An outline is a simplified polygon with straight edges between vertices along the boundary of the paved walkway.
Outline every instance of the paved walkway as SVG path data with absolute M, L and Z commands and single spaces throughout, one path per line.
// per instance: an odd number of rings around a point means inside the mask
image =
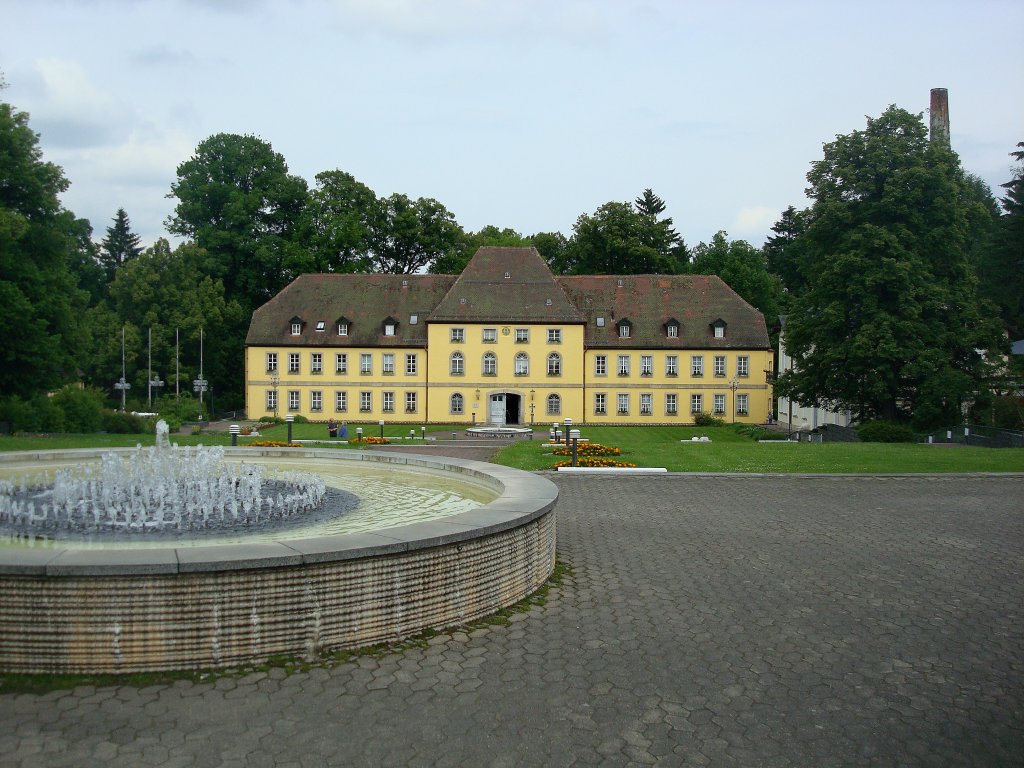
M 44 695 L 0 695 L 0 755 L 5 766 L 535 766 L 602 765 L 824 766 L 1021 766 L 1024 741 L 1024 478 L 729 478 L 663 477 L 560 478 L 559 549 L 574 573 L 540 606 L 507 625 L 435 638 L 428 647 L 287 676 L 280 671 L 200 684 L 76 689 Z

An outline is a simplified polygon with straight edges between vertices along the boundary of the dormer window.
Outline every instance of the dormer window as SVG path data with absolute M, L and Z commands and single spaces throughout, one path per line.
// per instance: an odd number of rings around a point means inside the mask
M 387 317 L 383 323 L 383 334 L 387 337 L 393 337 L 396 335 L 397 321 L 391 317 Z
M 335 324 L 338 336 L 348 336 L 350 328 L 350 321 L 343 316 L 337 319 Z
M 631 325 L 628 320 L 624 319 L 617 323 L 617 329 L 619 338 L 626 339 L 631 337 Z
M 713 330 L 713 336 L 718 339 L 725 338 L 726 326 L 727 325 L 725 321 L 720 318 L 712 322 L 711 326 Z
M 301 318 L 296 316 L 289 321 L 290 325 L 290 331 L 291 335 L 295 336 L 299 336 L 302 332 L 303 322 Z
M 680 325 L 675 319 L 670 319 L 665 323 L 666 338 L 678 338 Z

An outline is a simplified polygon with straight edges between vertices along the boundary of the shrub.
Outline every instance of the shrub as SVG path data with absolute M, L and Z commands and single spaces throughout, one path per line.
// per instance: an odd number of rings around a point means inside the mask
M 300 415 L 295 415 L 294 419 L 294 423 L 298 424 L 302 424 L 309 423 L 309 419 L 305 416 L 298 414 Z
M 147 433 L 151 430 L 147 419 L 130 413 L 106 410 L 102 414 L 102 429 L 108 433 L 127 434 L 140 434 Z
M 64 416 L 64 428 L 67 432 L 78 433 L 94 433 L 103 429 L 103 395 L 100 391 L 93 388 L 84 388 L 74 385 L 67 385 L 58 391 L 52 398 L 53 402 L 63 410 Z
M 878 420 L 863 423 L 855 429 L 862 442 L 899 443 L 910 443 L 916 441 L 915 435 L 909 426 L 893 422 Z
M 694 415 L 694 423 L 698 426 L 725 426 L 725 420 L 707 413 L 701 412 Z

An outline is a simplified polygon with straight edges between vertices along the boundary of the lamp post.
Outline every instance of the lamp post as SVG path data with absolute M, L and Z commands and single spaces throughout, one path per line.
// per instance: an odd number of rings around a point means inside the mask
M 207 390 L 209 382 L 203 377 L 203 330 L 201 327 L 200 332 L 200 370 L 198 378 L 193 381 L 193 389 L 199 396 L 199 421 L 202 421 L 203 395 Z
M 273 414 L 276 419 L 278 410 L 278 388 L 280 384 L 280 378 L 277 372 L 271 374 L 270 382 L 274 393 L 273 406 Z
M 529 393 L 530 395 L 530 424 L 532 428 L 534 424 L 535 398 L 535 390 L 531 389 Z M 531 437 L 532 439 L 532 432 Z
M 733 378 L 730 382 L 729 387 L 732 392 L 732 423 L 735 424 L 736 406 L 736 391 L 739 387 L 739 383 L 737 379 Z
M 119 381 L 114 384 L 114 388 L 120 391 L 121 395 L 121 413 L 125 412 L 126 404 L 126 391 L 132 387 L 126 380 L 125 374 L 126 370 L 125 363 L 125 329 L 123 325 L 122 330 L 122 373 Z

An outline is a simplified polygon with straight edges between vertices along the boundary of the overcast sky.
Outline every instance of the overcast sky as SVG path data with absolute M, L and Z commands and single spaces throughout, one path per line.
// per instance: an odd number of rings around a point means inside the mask
M 864 2 L 552 0 L 165 0 L 0 0 L 0 67 L 9 85 L 0 98 L 29 113 L 46 159 L 62 166 L 72 185 L 63 202 L 103 237 L 117 208 L 124 207 L 146 246 L 163 234 L 175 201 L 166 198 L 178 167 L 204 138 L 219 132 L 253 134 L 269 142 L 310 185 L 318 172 L 342 168 L 383 196 L 396 192 L 439 199 L 467 230 L 493 224 L 527 233 L 558 230 L 569 236 L 576 218 L 610 200 L 631 201 L 649 186 L 666 201 L 678 229 L 691 246 L 721 230 L 759 246 L 783 209 L 804 204 L 805 175 L 826 141 L 859 128 L 891 104 L 927 115 L 931 87 L 949 90 L 952 143 L 966 168 L 996 187 L 1011 176 L 1010 152 L 1024 136 L 1024 1 L 950 0 Z

